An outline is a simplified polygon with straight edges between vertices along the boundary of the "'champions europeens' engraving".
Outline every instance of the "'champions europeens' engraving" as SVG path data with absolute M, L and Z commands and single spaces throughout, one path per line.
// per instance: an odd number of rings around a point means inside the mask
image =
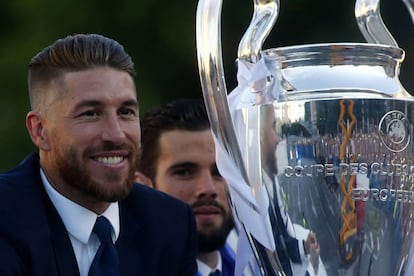
M 352 191 L 352 196 L 353 200 L 358 201 L 366 201 L 370 200 L 386 202 L 391 201 L 395 201 L 405 203 L 414 203 L 414 191 L 403 190 L 389 189 L 385 188 L 381 189 L 375 188 L 354 188 Z

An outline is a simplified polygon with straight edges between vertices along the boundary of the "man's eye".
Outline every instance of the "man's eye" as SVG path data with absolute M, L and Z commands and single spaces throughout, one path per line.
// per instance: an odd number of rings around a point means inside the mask
M 91 110 L 87 110 L 89 111 L 86 111 L 80 114 L 80 117 L 92 117 L 94 118 L 99 116 L 99 113 L 97 111 Z
M 130 116 L 135 116 L 133 117 L 137 116 L 137 111 L 131 108 L 123 108 L 125 109 L 121 109 L 119 113 L 121 114 L 119 115 Z
M 173 171 L 173 174 L 180 177 L 187 177 L 191 176 L 191 171 L 186 169 L 181 169 Z

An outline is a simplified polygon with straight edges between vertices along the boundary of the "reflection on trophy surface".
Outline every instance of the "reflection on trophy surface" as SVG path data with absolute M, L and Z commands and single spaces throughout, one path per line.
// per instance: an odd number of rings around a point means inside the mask
M 254 0 L 254 13 L 251 24 L 240 42 L 238 56 L 238 87 L 227 95 L 222 69 L 219 16 L 221 0 L 200 0 L 197 12 L 197 45 L 200 76 L 204 96 L 216 142 L 218 168 L 228 182 L 233 209 L 240 226 L 240 244 L 247 243 L 257 267 L 254 274 L 263 275 L 414 275 L 414 249 L 412 244 L 414 191 L 414 155 L 413 140 L 414 100 L 399 82 L 398 73 L 405 55 L 384 25 L 379 14 L 379 0 L 356 0 L 355 17 L 367 43 L 335 43 L 300 45 L 261 50 L 262 44 L 278 16 L 279 0 Z M 243 268 L 253 262 L 244 257 L 238 261 L 240 275 Z M 404 1 L 411 12 L 412 1 Z
M 406 265 L 409 252 L 403 248 L 411 243 L 411 219 L 413 196 L 413 166 L 412 148 L 401 144 L 409 142 L 411 129 L 400 113 L 394 110 L 407 110 L 409 117 L 413 120 L 413 112 L 408 112 L 407 107 L 411 104 L 404 101 L 365 99 L 346 100 L 325 100 L 318 102 L 314 101 L 297 105 L 288 103 L 274 105 L 275 113 L 282 113 L 290 108 L 303 109 L 303 117 L 293 122 L 286 118 L 276 124 L 285 143 L 279 143 L 277 148 L 278 164 L 275 170 L 283 190 L 287 211 L 293 223 L 312 230 L 316 235 L 320 248 L 320 257 L 328 275 L 394 275 Z M 387 124 L 384 140 L 391 139 L 395 142 L 399 152 L 389 150 L 379 135 L 382 116 L 391 116 L 387 111 L 393 109 L 394 113 Z M 386 103 L 381 113 L 377 115 L 372 111 Z M 306 118 L 312 114 L 316 116 L 313 120 Z M 339 107 L 339 112 L 332 112 Z M 337 119 L 332 114 L 338 114 Z
M 318 272 L 320 264 L 319 259 L 320 250 L 316 235 L 308 229 L 306 229 L 307 225 L 293 224 L 287 211 L 286 193 L 280 183 L 283 183 L 278 176 L 278 162 L 284 162 L 278 158 L 282 159 L 283 155 L 275 153 L 278 146 L 286 149 L 286 144 L 284 140 L 280 140 L 279 133 L 276 126 L 276 120 L 273 106 L 269 105 L 263 105 L 260 111 L 261 139 L 261 165 L 263 177 L 262 181 L 266 187 L 271 201 L 269 213 L 275 227 L 273 227 L 275 240 L 277 247 L 279 247 L 278 256 L 285 272 L 289 272 L 295 274 L 305 274 L 309 264 L 314 272 Z M 306 257 L 302 260 L 299 249 L 303 244 L 304 253 L 310 256 L 308 262 L 306 262 Z

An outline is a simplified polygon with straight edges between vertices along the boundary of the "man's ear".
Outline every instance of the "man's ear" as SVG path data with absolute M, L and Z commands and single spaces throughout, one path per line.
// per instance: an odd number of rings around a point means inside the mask
M 47 129 L 45 128 L 44 121 L 42 117 L 38 112 L 31 111 L 27 114 L 26 119 L 26 126 L 32 141 L 39 149 L 44 151 L 48 151 L 50 148 Z
M 150 178 L 149 178 L 142 173 L 138 171 L 136 171 L 135 174 L 135 181 L 145 185 L 149 187 L 154 188 L 153 184 Z

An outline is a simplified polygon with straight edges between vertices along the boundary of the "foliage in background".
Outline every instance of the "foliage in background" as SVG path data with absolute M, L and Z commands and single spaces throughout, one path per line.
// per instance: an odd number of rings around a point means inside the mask
M 25 116 L 29 108 L 26 81 L 26 67 L 32 56 L 55 40 L 74 33 L 98 33 L 114 38 L 123 44 L 135 61 L 138 74 L 137 79 L 137 90 L 142 113 L 155 105 L 163 103 L 177 97 L 200 97 L 201 93 L 197 70 L 195 42 L 195 14 L 197 1 L 184 1 L 178 2 L 163 0 L 155 1 L 63 0 L 21 0 L 17 1 L 0 1 L 0 89 L 1 93 L 0 106 L 0 153 L 3 157 L 0 161 L 0 172 L 15 166 L 30 151 L 35 150 L 25 129 Z M 317 1 L 299 0 L 281 0 L 281 12 L 278 20 L 264 46 L 265 49 L 276 47 L 308 43 L 331 42 L 364 42 L 353 16 L 354 2 L 349 0 L 321 0 Z M 222 19 L 223 53 L 227 84 L 229 92 L 236 84 L 235 59 L 239 41 L 251 18 L 253 5 L 253 1 L 223 0 Z M 414 69 L 414 26 L 401 0 L 381 0 L 381 7 L 383 19 L 402 48 L 406 50 L 406 60 L 402 65 L 401 80 L 409 92 L 414 90 L 414 78 L 410 77 Z

